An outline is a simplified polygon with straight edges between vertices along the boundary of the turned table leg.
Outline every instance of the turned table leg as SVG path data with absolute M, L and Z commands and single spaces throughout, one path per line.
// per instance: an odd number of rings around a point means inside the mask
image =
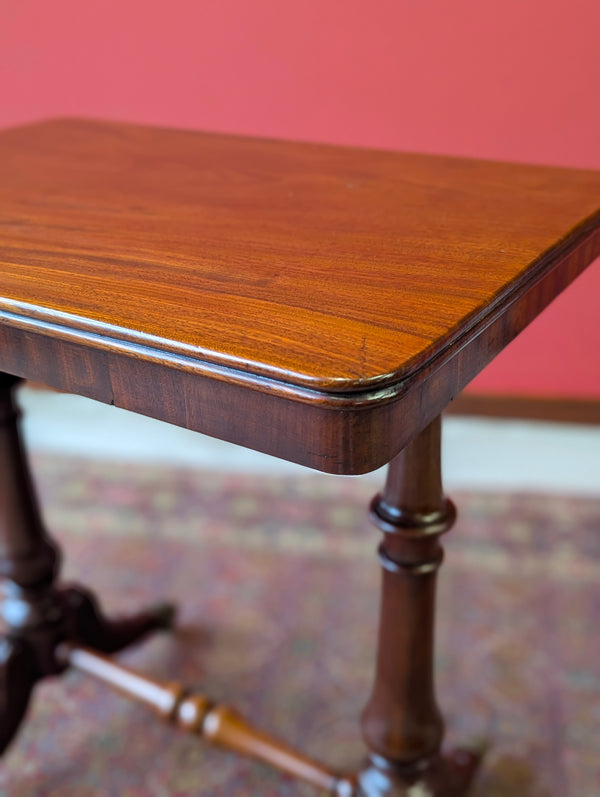
M 442 495 L 440 452 L 441 423 L 438 417 L 390 463 L 384 492 L 374 498 L 371 509 L 373 520 L 385 535 L 378 551 L 382 569 L 382 592 L 378 650 L 374 688 L 362 716 L 363 735 L 370 751 L 368 763 L 359 775 L 360 793 L 366 797 L 399 797 L 416 793 L 447 797 L 465 794 L 476 767 L 478 756 L 463 750 L 443 757 L 440 751 L 444 730 L 444 723 L 435 698 L 433 671 L 436 574 L 443 558 L 439 537 L 451 527 L 455 518 L 454 505 Z
M 60 561 L 59 549 L 44 530 L 19 432 L 19 414 L 13 394 L 19 378 L 0 373 L 0 578 L 4 579 L 2 613 L 7 633 L 0 641 L 0 753 L 6 748 L 15 734 L 25 713 L 32 689 L 37 681 L 44 677 L 62 672 L 67 666 L 56 657 L 57 645 L 67 641 L 85 644 L 106 652 L 119 650 L 154 630 L 170 626 L 174 611 L 172 606 L 164 604 L 124 620 L 109 620 L 103 616 L 91 591 L 75 586 L 58 588 L 56 582 Z

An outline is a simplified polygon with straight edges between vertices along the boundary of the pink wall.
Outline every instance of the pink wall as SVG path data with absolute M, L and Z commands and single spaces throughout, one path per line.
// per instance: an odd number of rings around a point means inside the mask
M 0 127 L 58 114 L 75 114 L 262 135 L 558 164 L 600 169 L 600 55 L 599 50 L 600 4 L 595 0 L 509 0 L 501 4 L 473 0 L 303 0 L 294 4 L 279 0 L 177 0 L 106 0 L 86 3 L 79 0 L 0 0 Z M 600 266 L 598 262 L 475 381 L 474 391 L 600 396 L 600 325 L 596 308 L 600 294 Z

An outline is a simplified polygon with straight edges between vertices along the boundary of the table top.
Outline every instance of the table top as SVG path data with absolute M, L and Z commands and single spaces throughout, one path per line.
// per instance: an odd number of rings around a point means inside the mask
M 183 420 L 163 407 L 141 407 L 128 394 L 114 399 L 118 368 L 156 365 L 151 382 L 166 380 L 166 370 L 228 384 L 232 411 L 240 412 L 233 387 L 307 406 L 355 414 L 364 408 L 396 403 L 436 372 L 445 373 L 430 389 L 429 410 L 406 422 L 407 430 L 395 437 L 394 449 L 442 402 L 446 402 L 600 252 L 600 173 L 563 169 L 235 137 L 84 120 L 56 120 L 0 132 L 0 326 L 22 332 L 10 345 L 29 346 L 28 353 L 0 361 L 0 366 L 77 390 L 213 434 L 211 423 L 191 419 L 188 405 Z M 93 351 L 95 360 L 71 380 L 41 365 L 41 342 L 62 341 L 52 356 L 74 358 L 78 346 Z M 274 453 L 324 469 L 348 471 L 366 467 L 351 465 L 332 439 L 314 462 L 305 452 L 268 449 Z M 238 442 L 239 434 L 217 434 Z M 318 457 L 337 459 L 332 467 Z

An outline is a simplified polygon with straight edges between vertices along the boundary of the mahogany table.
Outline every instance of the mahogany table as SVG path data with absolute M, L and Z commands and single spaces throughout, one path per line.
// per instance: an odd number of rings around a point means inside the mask
M 78 120 L 57 120 L 0 132 L 0 574 L 7 580 L 3 614 L 9 631 L 0 645 L 0 750 L 7 746 L 20 724 L 34 683 L 71 666 L 86 670 L 132 694 L 181 727 L 273 763 L 334 794 L 382 797 L 413 794 L 464 795 L 477 763 L 475 752 L 442 753 L 443 721 L 433 693 L 434 580 L 443 555 L 438 537 L 452 526 L 456 510 L 442 492 L 439 455 L 441 411 L 464 386 L 600 253 L 600 174 L 582 171 L 253 139 Z M 372 518 L 384 534 L 379 554 L 383 575 L 382 605 L 374 687 L 361 719 L 369 757 L 356 773 L 336 774 L 253 727 L 233 711 L 175 684 L 158 684 L 101 656 L 173 621 L 172 606 L 157 607 L 128 620 L 108 621 L 86 589 L 57 585 L 59 551 L 43 528 L 19 436 L 13 391 L 20 378 L 32 379 L 332 473 L 356 475 L 390 462 L 386 486 L 371 504 Z

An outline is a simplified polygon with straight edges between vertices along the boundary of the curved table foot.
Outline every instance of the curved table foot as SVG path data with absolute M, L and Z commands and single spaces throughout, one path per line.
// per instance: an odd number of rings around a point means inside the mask
M 167 602 L 158 604 L 131 616 L 117 619 L 109 619 L 102 613 L 98 601 L 91 591 L 79 586 L 75 586 L 61 589 L 60 594 L 64 612 L 66 635 L 67 640 L 89 646 L 104 653 L 114 653 L 132 644 L 153 632 L 172 628 L 176 614 L 176 605 Z

